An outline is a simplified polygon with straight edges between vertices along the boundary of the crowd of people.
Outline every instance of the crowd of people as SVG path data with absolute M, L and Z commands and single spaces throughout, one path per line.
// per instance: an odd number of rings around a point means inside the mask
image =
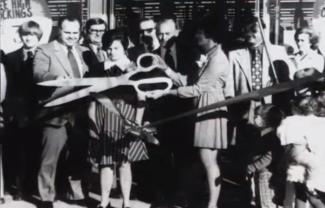
M 152 208 L 167 204 L 171 207 L 199 207 L 216 208 L 225 182 L 225 170 L 222 164 L 226 161 L 249 188 L 249 200 L 240 207 L 267 207 L 304 208 L 307 201 L 314 208 L 325 208 L 325 171 L 324 156 L 325 144 L 321 138 L 324 124 L 325 98 L 321 81 L 297 91 L 291 90 L 202 112 L 158 125 L 155 136 L 159 143 L 152 144 L 141 137 L 126 130 L 130 122 L 138 126 L 160 120 L 281 83 L 310 76 L 321 76 L 324 70 L 324 57 L 317 48 L 318 37 L 311 27 L 297 28 L 294 38 L 297 44 L 297 51 L 293 56 L 289 56 L 285 47 L 271 44 L 263 35 L 266 25 L 256 17 L 248 16 L 242 20 L 241 36 L 245 41 L 230 50 L 227 46 L 223 20 L 207 16 L 193 23 L 190 29 L 179 30 L 174 17 L 165 16 L 158 19 L 144 18 L 138 22 L 138 41 L 132 40 L 125 28 L 109 30 L 105 21 L 99 18 L 88 19 L 83 28 L 78 18 L 64 17 L 58 22 L 58 33 L 55 39 L 46 44 L 39 45 L 43 30 L 36 21 L 27 21 L 17 29 L 23 45 L 19 50 L 6 54 L 1 54 L 0 131 L 4 152 L 5 187 L 15 200 L 21 200 L 36 189 L 43 207 L 51 208 L 56 199 L 62 197 L 72 202 L 86 199 L 92 182 L 88 177 L 93 166 L 99 170 L 101 200 L 96 208 L 110 208 L 110 197 L 115 175 L 117 174 L 124 208 L 129 208 L 133 176 L 138 180 L 138 187 L 145 183 L 143 191 L 151 194 Z M 41 87 L 37 83 L 50 80 L 97 77 L 119 77 L 139 69 L 136 63 L 137 58 L 144 53 L 154 54 L 159 76 L 168 77 L 174 84 L 168 92 L 160 90 L 144 93 L 121 86 L 94 96 L 56 107 L 48 108 L 43 105 L 67 92 L 65 87 Z M 198 160 L 202 165 L 209 196 L 204 203 L 192 205 L 188 191 L 190 186 L 194 186 L 193 163 Z M 140 161 L 143 166 L 140 174 L 130 165 Z M 111 108 L 97 99 L 104 96 L 110 98 Z M 57 170 L 64 170 L 62 174 Z

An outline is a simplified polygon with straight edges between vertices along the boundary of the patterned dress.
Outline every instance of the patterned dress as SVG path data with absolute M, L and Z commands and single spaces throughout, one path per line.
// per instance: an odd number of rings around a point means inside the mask
M 98 136 L 98 140 L 94 139 L 91 143 L 91 151 L 92 161 L 94 161 L 101 166 L 117 165 L 127 161 L 131 162 L 144 160 L 148 159 L 148 155 L 146 147 L 143 141 L 133 136 L 124 133 L 124 119 L 135 121 L 136 113 L 136 104 L 127 102 L 124 99 L 116 98 L 109 96 L 121 115 L 119 115 L 108 109 L 100 103 L 95 103 L 95 116 L 93 128 L 95 128 Z M 116 66 L 107 71 L 107 76 L 121 76 L 124 72 Z

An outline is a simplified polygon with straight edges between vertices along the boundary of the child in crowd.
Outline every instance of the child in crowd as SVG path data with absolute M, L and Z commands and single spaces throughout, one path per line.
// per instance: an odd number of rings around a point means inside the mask
M 308 96 L 298 100 L 292 116 L 290 116 L 283 120 L 277 131 L 279 137 L 282 145 L 292 146 L 291 147 L 287 154 L 289 163 L 287 173 L 287 177 L 286 198 L 284 203 L 284 207 L 289 208 L 293 207 L 292 200 L 296 194 L 296 203 L 295 207 L 306 207 L 305 202 L 307 198 L 313 208 L 325 208 L 324 202 L 325 188 L 325 141 L 323 137 L 323 134 L 325 127 L 324 109 L 325 105 L 325 93 L 320 93 L 319 95 L 313 96 Z M 292 189 L 294 186 L 295 190 Z
M 283 117 L 283 112 L 276 106 L 269 104 L 258 106 L 255 110 L 255 115 L 254 124 L 260 131 L 260 138 L 255 142 L 254 147 L 254 151 L 250 162 L 247 167 L 247 173 L 250 177 L 254 175 L 254 182 L 256 187 L 256 191 L 255 196 L 257 197 L 257 201 L 258 207 L 265 208 L 276 207 L 277 205 L 272 201 L 275 196 L 275 192 L 278 186 L 274 179 L 276 178 L 279 179 L 278 172 L 278 165 L 282 157 L 283 152 L 283 148 L 281 147 L 280 142 L 276 135 L 276 128 L 280 123 Z

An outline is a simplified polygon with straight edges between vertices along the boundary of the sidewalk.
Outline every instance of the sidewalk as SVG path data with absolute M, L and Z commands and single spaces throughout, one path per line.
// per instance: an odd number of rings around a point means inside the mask
M 36 208 L 38 207 L 34 204 L 30 202 L 26 201 L 13 201 L 11 196 L 7 195 L 5 197 L 6 202 L 4 204 L 0 205 L 0 208 Z M 72 205 L 62 201 L 56 201 L 54 204 L 54 208 L 93 208 L 89 206 L 88 207 L 86 206 Z M 131 207 L 134 208 L 149 208 L 150 206 L 151 205 L 137 200 L 131 200 Z M 112 200 L 111 198 L 111 203 L 112 207 L 117 208 L 121 208 L 122 206 L 122 201 L 121 199 L 113 198 Z M 91 198 L 96 199 L 97 202 L 99 200 L 99 196 L 94 194 L 91 194 Z M 95 204 L 94 207 L 96 206 Z

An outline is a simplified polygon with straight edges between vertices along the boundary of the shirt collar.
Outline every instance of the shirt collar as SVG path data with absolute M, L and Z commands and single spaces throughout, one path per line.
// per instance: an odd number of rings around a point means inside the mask
M 27 60 L 28 56 L 28 52 L 31 52 L 33 55 L 34 57 L 36 48 L 28 49 L 23 48 L 23 55 L 24 61 Z

